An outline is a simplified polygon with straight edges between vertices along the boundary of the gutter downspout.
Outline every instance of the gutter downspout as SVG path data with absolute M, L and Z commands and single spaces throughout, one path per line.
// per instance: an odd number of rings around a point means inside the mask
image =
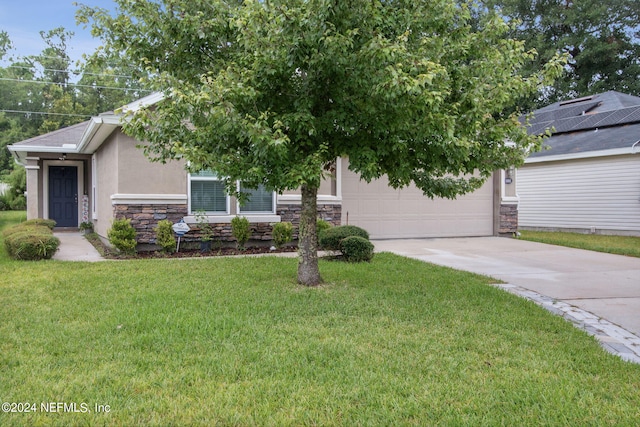
M 640 140 L 636 141 L 631 147 L 631 154 L 637 154 L 637 152 L 635 150 L 636 146 L 640 143 Z

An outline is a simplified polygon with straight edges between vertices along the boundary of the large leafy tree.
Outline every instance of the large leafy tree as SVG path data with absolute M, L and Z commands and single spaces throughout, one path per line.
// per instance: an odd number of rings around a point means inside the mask
M 151 86 L 165 94 L 165 100 L 154 107 L 138 111 L 125 126 L 125 132 L 148 142 L 147 154 L 156 160 L 187 159 L 193 169 L 210 168 L 226 178 L 228 191 L 234 192 L 236 179 L 249 188 L 261 185 L 276 191 L 299 188 L 302 195 L 298 281 L 311 286 L 321 282 L 317 261 L 316 198 L 321 179 L 338 156 L 348 156 L 350 168 L 367 181 L 387 175 L 391 186 L 398 188 L 414 183 L 429 197 L 451 197 L 477 189 L 494 170 L 521 162 L 524 150 L 537 143 L 519 124 L 512 107 L 518 98 L 532 94 L 562 67 L 556 62 L 525 78 L 519 72 L 535 54 L 525 51 L 522 43 L 504 37 L 510 27 L 495 14 L 484 13 L 456 0 L 245 0 L 193 0 L 139 1 L 115 0 L 120 7 L 114 16 L 101 9 L 83 8 L 79 19 L 95 20 L 94 33 L 105 38 L 108 47 L 152 74 Z
M 497 8 L 506 18 L 520 21 L 519 25 L 514 27 L 510 35 L 526 41 L 527 48 L 535 48 L 539 53 L 537 60 L 530 65 L 533 70 L 550 59 L 558 52 L 566 53 L 569 58 L 564 75 L 534 98 L 534 106 L 541 106 L 565 98 L 579 97 L 610 90 L 640 95 L 640 2 L 636 0 L 547 0 L 543 1 L 519 0 L 485 0 L 486 4 Z

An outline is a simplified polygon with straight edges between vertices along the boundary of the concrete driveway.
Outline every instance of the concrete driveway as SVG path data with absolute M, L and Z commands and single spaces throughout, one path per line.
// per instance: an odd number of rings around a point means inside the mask
M 373 242 L 377 251 L 386 251 L 432 263 L 486 275 L 582 309 L 621 327 L 640 337 L 640 258 L 626 257 L 507 238 L 491 237 L 473 238 L 422 239 L 404 240 L 377 240 Z

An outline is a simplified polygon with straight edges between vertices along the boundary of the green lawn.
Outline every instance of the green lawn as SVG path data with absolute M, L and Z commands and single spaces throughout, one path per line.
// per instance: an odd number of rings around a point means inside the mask
M 0 413 L 0 425 L 395 425 L 635 425 L 640 417 L 640 366 L 624 362 L 602 350 L 593 338 L 528 301 L 487 285 L 490 279 L 388 254 L 378 254 L 371 264 L 349 264 L 322 260 L 320 269 L 327 284 L 316 289 L 302 288 L 295 283 L 296 259 L 281 258 L 211 258 L 191 260 L 141 260 L 94 263 L 0 261 L 0 397 L 3 402 L 36 402 L 37 413 Z M 41 402 L 75 403 L 79 412 L 43 413 Z M 109 412 L 96 413 L 95 405 L 109 405 Z
M 570 247 L 595 251 L 629 256 L 640 257 L 640 237 L 626 236 L 616 236 L 592 234 L 586 234 L 559 232 L 552 232 L 530 231 L 522 230 L 520 239 L 543 243 Z

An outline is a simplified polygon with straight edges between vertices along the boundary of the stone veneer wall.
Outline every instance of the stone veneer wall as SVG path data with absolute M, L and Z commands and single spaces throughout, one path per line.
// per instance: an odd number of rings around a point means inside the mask
M 282 222 L 291 222 L 294 226 L 294 239 L 298 239 L 298 228 L 301 211 L 301 204 L 279 204 L 277 207 L 277 214 L 280 215 Z M 335 204 L 318 204 L 318 218 L 326 221 L 336 226 L 341 225 L 341 205 Z
M 502 204 L 500 207 L 500 217 L 499 234 L 504 235 L 516 233 L 518 229 L 518 204 Z
M 183 217 L 187 215 L 187 204 L 168 204 L 164 205 L 138 204 L 133 205 L 119 204 L 114 206 L 114 219 L 129 219 L 137 234 L 136 239 L 139 244 L 144 244 L 155 243 L 155 233 L 154 229 L 160 220 L 166 219 L 174 223 L 180 221 Z
M 120 204 L 114 206 L 114 219 L 129 219 L 137 234 L 137 240 L 139 244 L 155 244 L 155 228 L 160 220 L 166 219 L 175 224 L 188 214 L 187 205 L 183 204 L 149 205 L 132 205 Z M 294 239 L 297 239 L 297 229 L 299 222 L 301 208 L 300 204 L 278 204 L 276 212 L 281 216 L 281 221 L 289 221 L 295 226 Z M 335 225 L 340 225 L 341 217 L 341 205 L 318 204 L 318 217 Z M 270 241 L 272 237 L 272 223 L 251 223 L 252 235 L 251 240 L 258 241 Z M 210 223 L 214 231 L 214 239 L 225 242 L 235 241 L 232 235 L 230 223 Z M 182 237 L 182 241 L 197 241 L 201 239 L 196 224 L 190 224 L 191 231 Z

